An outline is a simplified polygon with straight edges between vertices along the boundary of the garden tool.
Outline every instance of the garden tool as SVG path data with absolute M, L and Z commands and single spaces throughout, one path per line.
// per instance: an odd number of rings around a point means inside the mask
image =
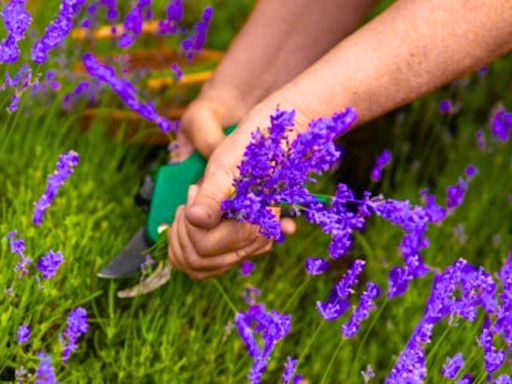
M 147 263 L 147 256 L 151 248 L 157 241 L 161 233 L 165 231 L 173 222 L 176 210 L 181 205 L 186 202 L 188 189 L 190 185 L 197 183 L 202 176 L 206 166 L 206 160 L 196 151 L 182 162 L 168 164 L 161 166 L 156 173 L 154 180 L 150 177 L 145 178 L 136 199 L 137 203 L 149 209 L 145 226 L 137 231 L 121 252 L 105 267 L 98 272 L 98 277 L 115 279 L 127 277 L 141 271 Z M 147 293 L 159 287 L 169 280 L 172 267 L 167 260 L 161 262 L 153 273 L 134 287 L 117 293 L 119 297 L 132 297 Z M 231 126 L 225 130 L 228 135 L 233 132 L 236 126 Z

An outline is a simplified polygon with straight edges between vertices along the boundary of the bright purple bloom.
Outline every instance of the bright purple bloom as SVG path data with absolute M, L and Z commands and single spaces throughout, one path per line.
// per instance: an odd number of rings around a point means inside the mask
M 285 384 L 296 384 L 300 383 L 303 379 L 299 376 L 295 374 L 297 366 L 298 360 L 289 356 L 288 356 L 285 364 L 282 376 L 282 383 Z
M 460 178 L 457 184 L 453 186 L 449 186 L 446 191 L 446 205 L 448 209 L 453 209 L 461 205 L 464 199 L 465 194 L 468 188 L 467 182 L 461 178 Z
M 452 112 L 453 108 L 453 106 L 451 100 L 447 99 L 444 99 L 440 101 L 439 106 L 439 111 L 444 114 L 446 114 Z
M 46 189 L 44 193 L 34 205 L 33 220 L 32 218 L 33 225 L 38 226 L 41 224 L 46 211 L 50 206 L 55 198 L 59 190 L 73 173 L 74 169 L 79 164 L 79 155 L 74 151 L 69 151 L 61 155 L 60 155 L 56 165 L 56 169 L 54 173 L 48 176 Z
M 476 175 L 478 171 L 476 167 L 472 165 L 468 165 L 465 170 L 465 176 L 469 179 L 470 179 Z
M 493 111 L 490 122 L 491 129 L 491 133 L 497 138 L 503 142 L 507 142 L 509 137 L 509 133 L 512 128 L 512 113 L 508 112 L 501 106 Z
M 30 338 L 30 327 L 27 325 L 22 325 L 18 327 L 17 332 L 17 341 L 20 345 L 28 343 Z
M 159 34 L 173 34 L 177 32 L 177 24 L 182 21 L 184 12 L 183 7 L 183 0 L 170 0 L 169 4 L 167 8 L 167 20 L 161 21 L 159 23 Z
M 349 321 L 342 326 L 342 333 L 345 338 L 351 338 L 356 335 L 360 328 L 361 322 L 369 317 L 371 311 L 377 309 L 374 302 L 375 298 L 380 297 L 380 289 L 378 285 L 372 282 L 368 282 L 365 290 L 362 294 L 358 305 L 355 309 L 350 318 Z
M 491 328 L 490 330 L 491 322 L 488 316 L 484 321 L 481 333 L 479 337 L 479 342 L 482 349 L 484 353 L 484 359 L 485 367 L 486 371 L 490 374 L 494 372 L 501 367 L 501 366 L 505 361 L 506 355 L 503 350 L 498 350 L 494 347 L 492 337 Z
M 86 0 L 62 0 L 59 11 L 55 19 L 46 29 L 43 35 L 34 45 L 32 49 L 32 60 L 37 64 L 44 64 L 47 60 L 49 51 L 57 47 L 60 43 L 64 41 L 67 36 L 71 31 L 73 27 L 73 20 L 80 12 Z
M 11 231 L 6 236 L 9 241 L 10 249 L 11 253 L 15 254 L 15 255 L 19 256 L 20 260 L 16 265 L 15 269 L 18 273 L 18 279 L 22 278 L 24 275 L 28 274 L 28 266 L 31 264 L 32 260 L 24 255 L 26 249 L 24 240 L 20 237 L 16 238 L 18 235 L 17 231 Z
M 51 363 L 51 359 L 50 355 L 42 353 L 38 353 L 39 365 L 36 371 L 35 378 L 35 384 L 58 384 L 59 382 L 57 381 L 54 369 Z
M 247 260 L 243 260 L 240 264 L 240 272 L 239 270 L 240 275 L 244 277 L 249 277 L 247 276 L 251 275 L 255 268 L 255 264 L 252 262 Z
M 290 332 L 291 324 L 291 316 L 273 310 L 268 313 L 263 305 L 253 305 L 245 312 L 238 312 L 235 317 L 235 324 L 238 330 L 240 336 L 245 345 L 249 355 L 253 360 L 253 365 L 248 374 L 249 381 L 253 384 L 257 384 L 261 382 L 261 378 L 268 364 L 272 352 L 276 344 Z M 260 346 L 255 338 L 257 334 L 261 335 L 262 345 Z
M 472 377 L 468 374 L 466 374 L 460 379 L 455 383 L 458 384 L 472 384 L 473 382 L 473 381 Z
M 370 177 L 373 182 L 377 182 L 381 180 L 382 174 L 383 169 L 388 166 L 392 159 L 392 156 L 390 151 L 386 149 L 377 156 L 373 167 L 370 174 Z
M 122 101 L 131 109 L 146 119 L 158 125 L 162 132 L 167 133 L 178 130 L 177 122 L 172 122 L 165 118 L 158 115 L 152 103 L 143 103 L 140 99 L 138 94 L 135 88 L 128 80 L 117 77 L 113 68 L 99 63 L 93 55 L 88 53 L 83 56 L 83 63 L 90 76 L 94 77 L 101 83 L 109 85 L 114 92 L 118 94 Z
M 10 0 L 4 7 L 1 13 L 1 15 L 7 31 L 7 37 L 0 42 L 0 62 L 5 63 L 13 63 L 17 61 L 20 53 L 18 45 L 18 42 L 24 39 L 27 30 L 32 21 L 32 18 L 30 14 L 25 8 L 26 0 Z
M 505 374 L 503 374 L 501 375 L 495 379 L 494 384 L 512 384 L 512 380 L 509 375 Z
M 147 8 L 150 9 L 151 7 L 151 0 L 139 0 L 136 5 L 132 8 L 126 16 L 123 24 L 125 32 L 123 34 L 119 39 L 118 44 L 120 48 L 127 48 L 131 46 L 135 41 L 137 35 L 141 34 L 142 30 L 143 19 L 144 19 L 143 13 Z
M 330 266 L 328 261 L 320 258 L 307 258 L 305 261 L 305 269 L 308 274 L 313 275 L 319 275 L 324 273 L 329 270 Z
M 70 312 L 67 319 L 67 324 L 63 334 L 60 335 L 60 340 L 63 347 L 62 358 L 63 362 L 67 362 L 72 352 L 77 349 L 77 342 L 80 336 L 86 334 L 88 330 L 87 315 L 87 311 L 81 307 L 77 307 Z
M 171 64 L 170 68 L 173 73 L 176 80 L 180 80 L 183 76 L 183 72 L 177 63 L 172 63 L 174 64 Z
M 191 36 L 182 41 L 181 45 L 186 54 L 187 59 L 192 59 L 195 55 L 201 51 L 206 40 L 206 37 L 208 30 L 213 14 L 213 7 L 206 7 L 203 11 L 201 18 L 201 20 L 194 25 L 194 31 Z
M 457 353 L 455 356 L 451 357 L 447 357 L 446 363 L 443 365 L 442 370 L 442 375 L 446 378 L 451 379 L 455 379 L 457 375 L 460 370 L 464 365 L 464 361 L 463 357 L 461 353 Z
M 51 250 L 41 257 L 37 264 L 37 268 L 40 272 L 44 280 L 54 277 L 56 273 L 59 266 L 64 260 L 63 256 L 61 252 L 54 252 Z

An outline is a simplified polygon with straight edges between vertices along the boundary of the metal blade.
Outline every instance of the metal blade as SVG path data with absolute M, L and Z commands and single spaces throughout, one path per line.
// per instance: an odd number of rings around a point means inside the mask
M 133 298 L 139 296 L 144 295 L 155 290 L 165 284 L 170 278 L 170 274 L 172 270 L 172 267 L 168 261 L 163 261 L 165 262 L 160 262 L 156 270 L 149 276 L 138 284 L 133 287 L 123 290 L 117 292 L 117 296 L 120 298 Z
M 97 274 L 97 277 L 114 279 L 126 277 L 140 271 L 141 266 L 145 261 L 145 255 L 151 246 L 151 244 L 146 240 L 144 227 L 139 230 L 127 244 L 123 250 L 119 253 L 116 256 L 107 266 L 100 270 Z

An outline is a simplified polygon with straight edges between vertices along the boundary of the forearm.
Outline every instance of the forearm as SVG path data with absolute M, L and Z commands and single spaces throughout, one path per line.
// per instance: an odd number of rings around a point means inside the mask
M 375 0 L 259 0 L 248 21 L 232 44 L 212 78 L 203 88 L 202 97 L 236 99 L 241 108 L 248 109 L 299 74 L 356 28 L 361 19 L 370 8 Z
M 302 130 L 306 128 L 305 122 L 320 116 L 327 116 L 348 106 L 355 107 L 359 116 L 359 123 L 366 121 L 404 104 L 496 58 L 512 49 L 512 0 L 402 0 L 397 2 L 386 11 L 343 41 L 309 69 L 265 100 L 257 108 L 260 114 L 273 109 L 279 104 L 283 108 L 297 108 Z

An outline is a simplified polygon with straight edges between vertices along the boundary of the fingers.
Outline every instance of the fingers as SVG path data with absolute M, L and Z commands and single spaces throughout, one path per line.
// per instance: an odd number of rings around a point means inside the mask
M 281 228 L 282 232 L 286 235 L 294 235 L 297 229 L 297 226 L 294 220 L 290 218 L 286 217 L 287 218 L 283 218 L 280 220 Z
M 271 248 L 271 242 L 261 236 L 255 241 L 248 243 L 240 244 L 236 247 L 226 252 L 222 252 L 209 257 L 204 255 L 197 251 L 197 244 L 191 239 L 195 236 L 190 236 L 189 229 L 187 226 L 183 206 L 177 210 L 175 221 L 169 231 L 169 259 L 171 263 L 188 274 L 191 277 L 195 279 L 203 279 L 217 275 L 227 271 L 246 257 L 253 255 L 257 255 L 268 252 Z M 233 224 L 228 222 L 223 222 L 220 227 L 226 223 Z

